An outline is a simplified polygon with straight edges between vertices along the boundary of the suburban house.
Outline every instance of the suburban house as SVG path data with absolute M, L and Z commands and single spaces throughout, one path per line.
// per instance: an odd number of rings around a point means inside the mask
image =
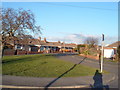
M 9 55 L 8 51 L 9 52 L 12 52 L 9 50 L 13 50 L 15 51 L 11 54 L 15 53 L 16 55 L 21 54 L 31 54 L 44 53 L 48 53 L 63 52 L 74 52 L 74 48 L 78 47 L 77 46 L 77 45 L 73 43 L 69 43 L 68 45 L 68 43 L 60 42 L 61 41 L 55 42 L 48 42 L 45 37 L 44 40 L 41 40 L 41 37 L 37 38 L 39 39 L 31 39 L 25 38 L 27 39 L 23 38 L 25 39 L 18 39 L 16 40 L 12 39 L 7 41 L 6 46 L 7 49 L 5 50 L 4 55 Z
M 104 57 L 107 58 L 113 58 L 114 56 L 114 54 L 115 56 L 117 52 L 117 48 L 120 44 L 120 41 L 118 41 L 114 43 L 109 45 L 106 47 L 104 47 Z

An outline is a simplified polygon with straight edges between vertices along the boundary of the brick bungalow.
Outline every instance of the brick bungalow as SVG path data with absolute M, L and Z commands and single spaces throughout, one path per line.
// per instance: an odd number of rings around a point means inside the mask
M 59 52 L 57 53 L 61 52 L 65 52 L 63 51 L 68 52 L 72 52 L 75 50 L 73 49 L 77 47 L 77 45 L 72 43 L 69 44 L 65 43 L 61 43 L 60 41 L 56 42 L 48 42 L 45 37 L 44 40 L 41 40 L 41 37 L 37 38 L 39 39 L 18 39 L 16 40 L 12 39 L 7 41 L 6 46 L 7 49 L 5 49 L 4 54 L 5 55 L 9 55 L 10 53 L 18 55 L 21 54 L 30 54 L 45 53 L 52 53 Z M 14 49 L 14 53 L 13 51 Z

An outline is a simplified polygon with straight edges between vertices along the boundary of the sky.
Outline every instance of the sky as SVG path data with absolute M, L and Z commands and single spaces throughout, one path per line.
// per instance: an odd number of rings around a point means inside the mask
M 59 40 L 67 43 L 71 43 L 82 44 L 87 37 L 94 37 L 99 39 L 99 42 L 100 44 L 102 39 L 101 38 L 103 33 L 105 36 L 105 44 L 110 44 L 114 42 L 118 41 L 118 3 L 116 2 L 3 2 L 2 5 L 3 8 L 13 8 L 15 9 L 22 8 L 26 10 L 30 10 L 34 13 L 36 22 L 36 25 L 40 25 L 43 30 L 41 30 L 42 34 L 41 36 L 42 38 L 46 37 L 48 41 L 57 41 Z M 38 38 L 39 37 L 38 35 L 34 35 L 34 37 Z

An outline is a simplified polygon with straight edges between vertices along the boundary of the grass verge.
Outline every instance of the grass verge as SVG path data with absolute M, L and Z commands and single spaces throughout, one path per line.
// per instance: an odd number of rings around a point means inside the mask
M 106 59 L 105 57 L 104 62 L 112 62 L 117 64 L 118 62 L 118 60 Z
M 9 75 L 22 76 L 39 77 L 57 77 L 61 75 L 63 75 L 63 77 L 70 77 L 85 76 L 94 75 L 96 70 L 98 69 L 96 68 L 92 68 L 87 66 L 81 65 L 77 65 L 73 64 L 73 63 L 58 59 L 55 57 L 51 55 L 40 54 L 38 55 L 29 55 L 13 56 L 4 56 L 2 62 L 2 74 L 5 75 Z

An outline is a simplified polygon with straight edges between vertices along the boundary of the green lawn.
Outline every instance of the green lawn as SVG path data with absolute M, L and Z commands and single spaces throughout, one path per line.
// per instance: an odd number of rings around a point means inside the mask
M 72 70 L 68 71 L 68 70 L 74 66 L 74 64 L 70 62 L 65 61 L 57 59 L 57 58 L 51 55 L 44 55 L 46 54 L 42 55 L 43 54 L 39 55 L 29 55 L 13 56 L 4 56 L 2 62 L 2 73 L 3 75 L 7 75 L 24 76 L 41 77 L 57 77 L 61 75 L 67 71 L 69 72 L 65 74 L 64 77 L 72 77 L 81 76 L 94 75 L 94 74 L 96 70 L 96 68 L 92 68 L 87 66 L 80 65 L 76 65 Z

